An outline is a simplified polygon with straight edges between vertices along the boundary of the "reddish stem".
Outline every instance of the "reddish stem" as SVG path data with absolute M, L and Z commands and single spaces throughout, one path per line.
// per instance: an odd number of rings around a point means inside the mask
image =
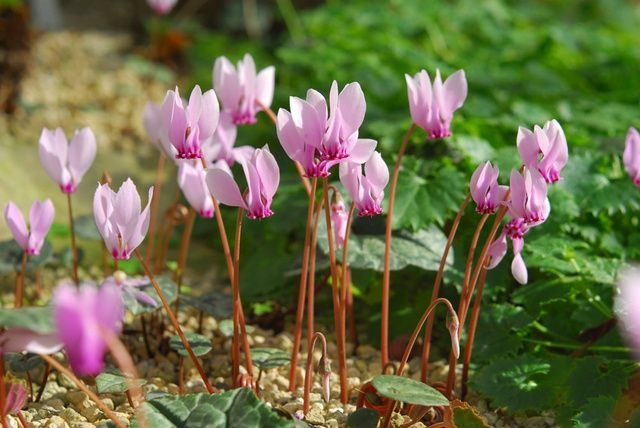
M 70 230 L 71 243 L 72 261 L 72 278 L 74 282 L 77 287 L 79 286 L 78 269 L 78 257 L 74 224 L 71 199 L 71 193 L 67 193 L 67 201 L 69 218 Z
M 317 243 L 317 234 L 319 223 L 320 213 L 324 205 L 323 200 L 321 200 L 317 205 L 315 211 L 310 246 L 310 250 L 307 286 L 307 349 L 310 349 L 312 343 L 312 339 L 315 329 L 315 317 L 314 313 L 315 301 L 315 283 L 316 265 Z
M 309 200 L 305 233 L 299 288 L 298 303 L 296 311 L 296 319 L 290 369 L 289 374 L 289 391 L 291 392 L 295 389 L 296 371 L 299 350 L 302 332 L 302 321 L 304 313 L 304 304 L 306 295 L 307 281 L 307 270 L 309 261 L 310 241 L 317 183 L 317 179 L 315 176 L 311 183 L 311 191 L 309 194 Z
M 179 309 L 182 284 L 183 277 L 192 233 L 196 217 L 196 213 L 193 208 L 189 208 L 188 216 L 186 218 L 180 244 L 177 262 L 177 269 L 174 275 L 174 279 L 177 284 L 177 295 L 175 305 L 175 312 L 178 313 Z
M 397 185 L 400 171 L 401 161 L 411 136 L 416 128 L 416 124 L 412 124 L 406 133 L 401 144 L 397 157 L 392 176 L 389 193 L 388 210 L 386 222 L 385 239 L 385 249 L 383 263 L 382 299 L 381 316 L 381 366 L 383 367 L 389 362 L 389 353 L 388 348 L 389 342 L 388 335 L 389 313 L 390 281 L 390 265 L 393 212 Z
M 312 382 L 313 352 L 317 340 L 320 339 L 322 347 L 322 356 L 319 364 L 325 364 L 321 369 L 328 368 L 327 349 L 327 344 L 325 336 L 319 332 L 315 332 L 312 339 L 311 344 L 308 350 L 305 374 L 304 394 L 303 401 L 303 413 L 306 415 L 309 411 L 309 398 Z M 329 373 L 323 372 L 323 376 L 328 376 Z
M 18 308 L 22 307 L 23 301 L 23 297 L 24 281 L 26 274 L 26 270 L 28 255 L 26 249 L 23 253 L 21 265 L 21 269 L 20 273 L 16 276 L 15 291 L 15 298 L 14 307 Z
M 188 342 L 163 292 L 157 282 L 154 276 L 146 262 L 138 250 L 134 250 L 134 251 L 142 266 L 145 273 L 149 278 L 161 301 L 173 326 L 181 340 L 191 359 L 194 365 L 198 371 L 203 381 L 208 392 L 211 393 L 215 392 L 215 388 L 211 385 L 203 368 Z

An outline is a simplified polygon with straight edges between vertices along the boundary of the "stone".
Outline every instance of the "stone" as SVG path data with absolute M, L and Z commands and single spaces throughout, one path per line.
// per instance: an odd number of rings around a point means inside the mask
M 43 427 L 47 428 L 70 428 L 69 424 L 62 418 L 59 416 L 55 415 L 51 417 L 50 417 Z
M 86 418 L 77 412 L 77 411 L 70 407 L 67 407 L 67 408 L 61 411 L 59 416 L 61 417 L 72 426 L 75 423 L 82 422 L 86 422 L 87 420 Z

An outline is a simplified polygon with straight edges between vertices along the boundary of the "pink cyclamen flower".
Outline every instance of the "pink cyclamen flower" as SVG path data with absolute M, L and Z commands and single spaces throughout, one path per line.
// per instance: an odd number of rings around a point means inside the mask
M 521 254 L 524 244 L 523 236 L 529 229 L 523 224 L 522 219 L 513 219 L 505 225 L 499 237 L 490 245 L 488 253 L 490 260 L 487 268 L 491 269 L 498 265 L 507 253 L 507 236 L 511 239 L 514 257 L 511 264 L 511 271 L 514 278 L 519 283 L 525 285 L 528 280 L 528 273 L 526 265 Z
M 134 182 L 129 178 L 122 184 L 117 193 L 112 190 L 107 184 L 99 185 L 94 195 L 93 206 L 95 220 L 98 230 L 103 238 L 107 248 L 114 259 L 119 260 L 129 259 L 132 253 L 142 242 L 147 232 L 149 225 L 149 207 L 153 193 L 153 187 L 149 188 L 147 205 L 141 213 L 141 201 Z
M 126 293 L 139 302 L 152 307 L 157 307 L 158 303 L 148 294 L 145 292 L 140 290 L 140 288 L 150 284 L 150 281 L 148 277 L 138 278 L 128 278 L 125 272 L 118 270 L 113 273 L 113 275 L 108 277 L 103 281 L 102 286 L 109 284 L 118 287 L 125 293 Z
M 239 125 L 252 124 L 256 123 L 256 114 L 265 107 L 269 107 L 273 99 L 275 80 L 275 69 L 272 65 L 256 73 L 255 63 L 251 55 L 245 54 L 244 59 L 238 62 L 237 68 L 224 56 L 218 57 L 215 61 L 213 69 L 213 86 L 220 99 L 223 110 L 229 112 L 234 124 Z
M 537 169 L 526 169 L 523 176 L 517 171 L 512 169 L 510 180 L 510 194 L 507 202 L 510 218 L 521 218 L 529 226 L 535 226 L 545 221 L 550 211 L 550 204 L 547 195 L 547 183 Z
M 618 291 L 614 298 L 614 307 L 616 315 L 620 323 L 620 330 L 623 337 L 630 346 L 633 354 L 636 359 L 640 362 L 640 268 L 636 266 L 624 268 L 619 274 L 617 285 Z
M 466 98 L 468 89 L 464 70 L 459 70 L 447 78 L 443 84 L 439 70 L 436 70 L 436 75 L 432 85 L 427 71 L 422 70 L 413 77 L 405 75 L 407 86 L 410 111 L 413 122 L 424 129 L 431 139 L 447 137 L 451 135 L 450 126 L 454 111 L 462 106 Z
M 251 219 L 270 217 L 273 213 L 270 207 L 274 195 L 278 187 L 280 178 L 278 165 L 274 157 L 270 152 L 266 144 L 262 149 L 256 149 L 250 158 L 242 158 L 238 161 L 242 165 L 248 186 L 245 196 L 243 196 L 227 165 L 223 164 L 210 168 L 207 173 L 206 180 L 210 191 L 217 200 L 226 205 L 241 207 L 247 211 L 247 216 Z
M 43 128 L 39 141 L 39 155 L 41 163 L 47 173 L 59 186 L 62 192 L 67 193 L 75 192 L 80 181 L 95 159 L 96 153 L 96 139 L 90 128 L 86 127 L 76 131 L 69 144 L 61 127 L 54 130 Z
M 10 327 L 0 332 L 0 355 L 7 353 L 14 353 L 25 352 L 50 355 L 55 353 L 62 349 L 63 345 L 58 338 L 56 332 L 48 333 L 39 333 L 26 328 L 14 327 Z
M 159 15 L 165 15 L 169 13 L 174 7 L 177 4 L 178 0 L 147 0 L 148 5 Z
M 334 195 L 331 205 L 331 220 L 334 232 L 334 237 L 337 249 L 343 248 L 347 232 L 348 214 L 342 196 L 337 191 Z
M 206 173 L 200 161 L 192 162 L 180 162 L 177 178 L 178 184 L 190 205 L 196 210 L 201 217 L 208 218 L 212 218 L 214 214 L 214 204 L 209 190 L 205 181 Z
M 5 207 L 4 216 L 13 236 L 18 245 L 30 255 L 37 255 L 39 254 L 47 234 L 53 222 L 55 211 L 53 204 L 49 198 L 44 201 L 35 201 L 32 205 L 29 214 L 29 228 L 27 228 L 23 214 L 13 202 L 9 201 Z
M 220 114 L 220 119 L 213 137 L 207 141 L 203 143 L 202 148 L 203 152 L 203 156 L 208 166 L 214 164 L 219 161 L 225 161 L 230 168 L 239 159 L 243 157 L 250 157 L 254 150 L 254 146 L 243 146 L 235 147 L 237 132 L 237 127 L 233 122 L 230 114 L 223 110 Z
M 546 122 L 542 128 L 535 124 L 533 132 L 521 126 L 518 131 L 517 140 L 517 147 L 524 164 L 527 168 L 536 169 L 541 173 L 547 183 L 553 183 L 561 179 L 560 172 L 566 164 L 568 160 L 568 148 L 565 135 L 559 123 L 555 120 Z
M 109 284 L 104 285 L 98 288 L 84 283 L 78 288 L 69 284 L 62 284 L 55 289 L 53 298 L 54 318 L 56 323 L 58 336 L 65 346 L 70 364 L 74 371 L 81 375 L 97 375 L 104 367 L 103 356 L 107 348 L 105 334 L 120 334 L 124 312 L 124 305 L 121 292 L 116 286 Z
M 167 152 L 177 159 L 193 159 L 202 157 L 202 143 L 211 138 L 215 131 L 219 120 L 219 104 L 214 91 L 210 90 L 203 93 L 197 84 L 192 91 L 189 100 L 186 105 L 180 97 L 178 89 L 168 91 L 162 106 L 162 117 L 167 138 L 160 139 Z
M 349 162 L 340 164 L 340 180 L 349 193 L 355 205 L 359 212 L 359 216 L 371 216 L 381 214 L 382 212 L 381 204 L 384 197 L 384 188 L 387 184 L 389 179 L 389 171 L 379 152 L 374 152 L 369 160 L 364 163 L 364 176 L 362 173 L 362 165 Z
M 300 163 L 309 177 L 328 177 L 331 166 L 343 162 L 363 163 L 370 158 L 377 144 L 375 140 L 358 138 L 358 129 L 363 122 L 366 106 L 363 93 L 358 83 L 347 84 L 339 94 L 337 82 L 333 81 L 330 92 L 330 115 L 325 98 L 317 91 L 310 89 L 305 100 L 295 97 L 290 98 L 290 111 L 279 109 L 277 120 L 277 133 L 283 148 L 290 158 Z
M 623 163 L 627 172 L 636 186 L 640 187 L 640 134 L 635 128 L 631 127 L 628 131 L 625 142 L 625 147 L 623 155 Z
M 495 212 L 499 204 L 503 201 L 508 187 L 499 185 L 498 180 L 499 172 L 498 167 L 494 168 L 488 160 L 483 164 L 479 165 L 472 175 L 470 182 L 470 192 L 473 199 L 476 203 L 476 211 L 480 214 L 491 214 Z

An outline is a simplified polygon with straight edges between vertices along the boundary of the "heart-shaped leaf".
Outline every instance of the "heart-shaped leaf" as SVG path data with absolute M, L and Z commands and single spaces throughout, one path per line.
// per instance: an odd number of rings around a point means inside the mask
M 147 426 L 168 428 L 199 427 L 221 427 L 234 426 L 246 428 L 258 428 L 262 427 L 279 428 L 294 428 L 293 422 L 281 417 L 269 408 L 266 404 L 259 400 L 249 388 L 240 388 L 229 391 L 215 394 L 190 394 L 177 396 L 171 395 L 149 400 L 140 407 L 144 411 Z M 138 420 L 134 419 L 131 427 L 139 427 Z
M 449 405 L 449 400 L 436 389 L 416 380 L 400 376 L 392 375 L 378 375 L 371 380 L 379 395 L 398 401 L 410 404 L 426 406 L 444 406 Z
M 233 335 L 233 321 L 230 319 L 224 319 L 226 320 L 221 320 L 218 324 L 218 328 L 221 333 L 225 336 L 228 337 L 232 337 Z M 256 329 L 252 326 L 247 324 L 246 329 L 247 333 L 251 333 Z
M 21 268 L 24 250 L 13 240 L 9 240 L 0 242 L 0 273 L 12 273 L 20 270 Z M 32 255 L 28 257 L 26 269 L 29 272 L 33 271 L 42 266 L 48 261 L 53 253 L 53 249 L 51 243 L 46 239 L 38 255 Z
M 0 308 L 0 326 L 7 327 L 15 327 L 24 328 L 40 334 L 46 334 L 51 333 L 56 330 L 53 321 L 51 307 L 48 306 L 44 307 L 32 307 L 10 308 Z
M 251 358 L 254 365 L 262 370 L 270 369 L 279 367 L 289 365 L 291 361 L 290 354 L 278 348 L 258 347 L 251 350 Z
M 347 419 L 347 427 L 354 428 L 376 428 L 380 419 L 380 415 L 377 411 L 368 408 L 362 407 L 349 415 Z
M 195 355 L 200 356 L 207 354 L 212 349 L 211 340 L 205 336 L 191 332 L 185 332 L 184 334 Z M 184 346 L 178 334 L 176 334 L 170 338 L 169 344 L 172 349 L 176 350 L 177 353 L 182 356 L 189 356 L 187 349 Z
M 229 318 L 232 314 L 232 299 L 230 295 L 218 292 L 199 296 L 189 296 L 187 295 L 181 296 L 181 301 L 188 305 L 192 306 L 197 309 L 217 318 Z
M 108 369 L 96 376 L 96 388 L 98 393 L 122 393 L 128 391 L 130 388 L 129 384 L 130 380 L 120 371 L 116 369 Z M 147 383 L 145 379 L 135 379 L 135 381 L 139 387 Z
M 26 372 L 31 370 L 43 364 L 43 360 L 39 355 L 18 353 L 10 353 L 5 355 L 5 359 L 8 364 L 9 370 L 16 372 Z

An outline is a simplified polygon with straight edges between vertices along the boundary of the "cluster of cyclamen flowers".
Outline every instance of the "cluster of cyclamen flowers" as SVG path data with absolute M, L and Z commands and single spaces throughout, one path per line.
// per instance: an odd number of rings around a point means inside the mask
M 514 257 L 511 266 L 512 275 L 520 284 L 526 284 L 528 277 L 527 269 L 521 254 L 524 244 L 524 236 L 530 229 L 543 223 L 550 213 L 550 204 L 547 195 L 547 185 L 560 180 L 560 171 L 566 165 L 568 158 L 567 142 L 562 128 L 556 120 L 551 120 L 540 127 L 536 125 L 533 131 L 520 127 L 517 136 L 517 147 L 524 165 L 520 171 L 512 170 L 510 176 L 510 186 L 502 186 L 498 184 L 499 170 L 488 161 L 478 167 L 472 176 L 470 186 L 471 195 L 476 203 L 477 212 L 483 214 L 494 214 L 499 206 L 506 206 L 509 219 L 498 238 L 494 241 L 489 250 L 490 261 L 488 265 L 489 270 L 497 265 L 507 253 L 507 237 L 511 240 Z

